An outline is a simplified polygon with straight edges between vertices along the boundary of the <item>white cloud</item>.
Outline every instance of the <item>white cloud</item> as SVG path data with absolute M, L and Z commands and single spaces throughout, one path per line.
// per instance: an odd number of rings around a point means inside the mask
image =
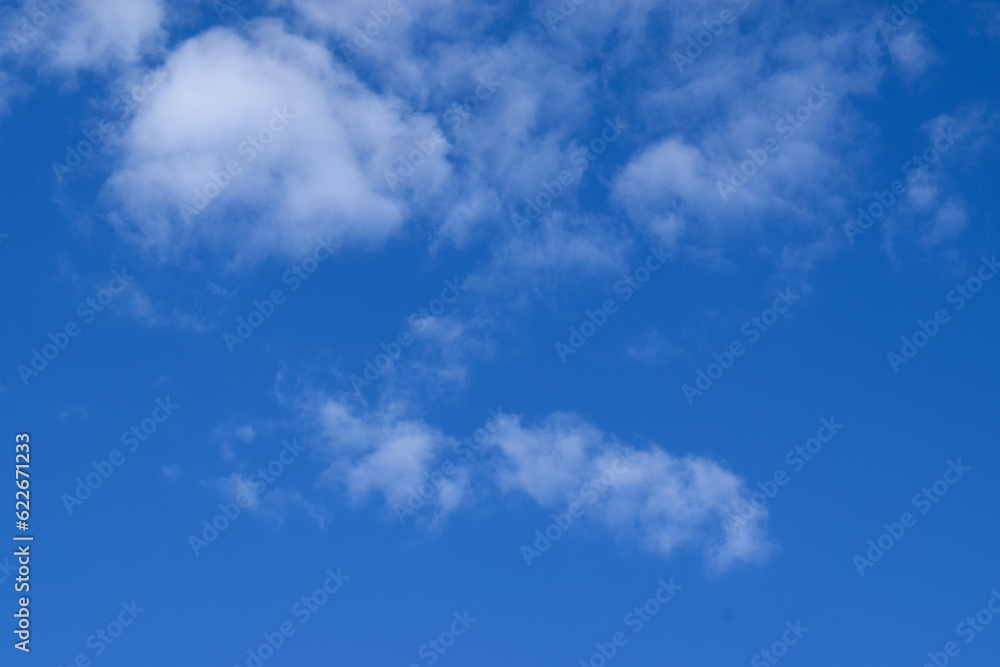
M 884 74 L 885 48 L 877 41 L 874 21 L 847 18 L 821 32 L 790 17 L 782 3 L 766 3 L 775 11 L 754 18 L 761 24 L 745 34 L 733 29 L 730 38 L 717 40 L 680 76 L 674 68 L 652 79 L 649 93 L 639 93 L 637 107 L 647 122 L 646 142 L 614 179 L 612 199 L 637 227 L 647 229 L 669 243 L 704 249 L 730 245 L 734 239 L 750 239 L 758 249 L 778 258 L 791 251 L 789 238 L 815 256 L 828 254 L 836 247 L 837 235 L 829 232 L 845 209 L 845 195 L 855 188 L 855 172 L 866 164 L 868 150 L 865 139 L 874 133 L 853 106 L 854 98 L 875 94 Z M 760 157 L 770 139 L 778 143 Z
M 467 279 L 472 291 L 495 297 L 502 297 L 502 305 L 507 308 L 522 302 L 527 296 L 549 298 L 568 283 L 575 283 L 580 275 L 610 275 L 627 270 L 628 255 L 634 245 L 629 230 L 612 217 L 554 211 L 521 227 L 520 233 L 511 223 L 504 228 L 505 233 L 494 246 L 489 264 Z
M 241 506 L 245 506 L 249 509 L 255 509 L 259 507 L 261 485 L 252 480 L 248 477 L 235 472 L 230 475 L 216 480 L 216 487 L 227 501 L 234 502 L 238 499 L 242 501 Z
M 738 563 L 760 561 L 770 550 L 765 528 L 766 512 L 758 513 L 748 524 L 724 526 L 724 517 L 735 512 L 748 495 L 741 479 L 713 460 L 693 455 L 677 458 L 655 445 L 642 451 L 626 446 L 575 415 L 554 414 L 535 426 L 524 427 L 518 418 L 510 418 L 490 439 L 501 452 L 499 482 L 505 491 L 522 491 L 546 507 L 565 509 L 566 504 L 579 500 L 581 486 L 612 471 L 618 457 L 631 461 L 626 468 L 614 474 L 606 500 L 597 501 L 591 508 L 585 507 L 585 512 L 607 526 L 617 538 L 636 543 L 665 556 L 684 546 L 701 547 L 710 570 L 719 573 Z
M 893 60 L 907 78 L 912 79 L 920 75 L 932 64 L 938 59 L 925 36 L 920 32 L 914 30 L 903 33 L 896 34 L 890 39 L 888 47 Z
M 450 9 L 453 5 L 452 0 L 399 0 L 391 4 L 388 0 L 345 0 L 338 2 L 327 2 L 323 0 L 290 0 L 290 4 L 313 26 L 322 28 L 336 34 L 359 49 L 366 50 L 373 45 L 377 46 L 384 42 L 391 44 L 405 38 L 407 28 L 423 13 L 437 9 Z M 390 3 L 396 11 L 388 11 Z
M 164 17 L 164 10 L 160 0 L 82 0 L 74 3 L 71 17 L 51 43 L 51 62 L 56 68 L 81 69 L 97 67 L 110 62 L 132 63 L 138 60 L 151 43 L 164 37 L 160 27 Z
M 395 378 L 394 389 L 403 387 L 412 392 L 436 393 L 450 391 L 465 385 L 469 368 L 473 362 L 491 359 L 495 353 L 495 341 L 488 332 L 490 322 L 481 317 L 463 317 L 453 314 L 425 319 L 427 327 L 414 336 L 423 343 L 420 356 L 415 358 L 411 365 L 403 364 L 404 372 Z
M 150 296 L 138 286 L 132 286 L 121 303 L 122 309 L 131 317 L 135 319 L 148 328 L 160 328 L 169 327 L 196 333 L 204 333 L 211 330 L 211 326 L 198 317 L 182 311 L 176 308 L 169 308 L 161 303 L 154 303 Z
M 995 40 L 1000 39 L 1000 2 L 973 2 L 968 7 L 972 19 L 969 25 L 969 31 L 974 35 L 982 33 Z
M 274 488 L 263 490 L 261 482 L 252 480 L 240 473 L 232 473 L 231 475 L 215 480 L 215 486 L 224 500 L 238 505 L 242 509 L 281 526 L 290 509 L 295 506 L 303 510 L 317 521 L 321 529 L 325 527 L 326 511 L 306 499 L 298 492 Z
M 253 442 L 256 438 L 260 429 L 269 430 L 274 424 L 270 422 L 235 424 L 227 422 L 217 425 L 212 431 L 210 435 L 211 440 L 220 443 L 220 455 L 224 461 L 235 461 L 239 450 L 246 450 L 242 446 Z
M 213 29 L 183 43 L 167 58 L 168 77 L 143 104 L 121 142 L 122 164 L 105 185 L 109 201 L 120 206 L 116 224 L 144 246 L 167 256 L 196 240 L 215 244 L 245 260 L 268 254 L 302 252 L 321 234 L 357 241 L 380 241 L 402 228 L 407 212 L 404 202 L 389 192 L 383 175 L 399 154 L 412 152 L 414 141 L 428 137 L 436 126 L 431 116 L 412 114 L 399 99 L 370 92 L 352 73 L 334 61 L 322 45 L 291 35 L 276 22 L 260 21 L 252 24 L 246 37 L 225 29 Z M 440 147 L 413 178 L 430 190 L 449 172 Z M 222 183 L 228 161 L 238 161 L 240 169 L 198 215 L 182 215 L 181 204 L 204 205 L 195 192 L 212 195 L 221 189 L 212 184 L 212 173 Z M 249 139 L 256 134 L 258 150 Z
M 626 349 L 627 357 L 648 365 L 654 365 L 664 356 L 672 357 L 678 355 L 680 351 L 672 346 L 667 339 L 660 335 L 656 328 L 651 327 L 632 339 Z
M 979 169 L 988 164 L 995 149 L 995 129 L 1000 123 L 1000 115 L 986 106 L 978 105 L 939 116 L 923 124 L 926 146 L 942 147 L 941 138 L 952 144 L 931 162 L 925 152 L 923 164 L 926 169 L 909 182 L 904 196 L 882 223 L 883 248 L 894 260 L 899 261 L 901 250 L 906 249 L 907 253 L 924 254 L 933 249 L 941 258 L 954 252 L 954 245 L 947 242 L 959 239 L 968 227 L 971 211 L 960 189 L 970 169 Z M 914 155 L 924 152 L 914 149 Z
M 155 51 L 166 37 L 162 27 L 165 15 L 162 0 L 49 0 L 45 2 L 26 0 L 9 18 L 4 30 L 6 55 L 20 55 L 34 60 L 41 68 L 70 73 L 80 70 L 103 70 L 136 63 L 145 55 Z
M 248 423 L 239 426 L 235 429 L 234 434 L 237 437 L 247 443 L 252 442 L 256 436 L 256 431 L 253 424 Z
M 934 246 L 946 240 L 958 238 L 967 226 L 967 215 L 964 205 L 960 202 L 953 199 L 947 199 L 935 214 L 931 228 L 924 233 L 921 238 L 921 243 L 927 246 Z
M 632 218 L 648 226 L 651 231 L 671 245 L 675 245 L 684 231 L 685 223 L 678 213 L 688 203 L 715 208 L 715 175 L 701 151 L 685 143 L 681 137 L 671 136 L 645 149 L 630 161 L 616 183 L 615 196 Z
M 554 181 L 562 170 L 571 169 L 570 156 L 581 141 L 603 130 L 603 117 L 593 117 L 595 95 L 598 91 L 599 77 L 587 67 L 586 56 L 573 46 L 554 46 L 542 33 L 542 24 L 531 20 L 500 41 L 486 32 L 494 21 L 509 19 L 510 9 L 501 5 L 486 7 L 436 0 L 408 1 L 358 54 L 344 50 L 343 43 L 367 43 L 356 31 L 371 22 L 372 33 L 376 32 L 373 14 L 381 15 L 384 6 L 352 2 L 335 4 L 296 0 L 292 4 L 316 26 L 336 37 L 335 51 L 377 84 L 406 98 L 413 106 L 435 114 L 449 141 L 448 160 L 456 166 L 438 190 L 429 192 L 425 184 L 407 182 L 407 195 L 417 200 L 436 228 L 435 249 L 445 242 L 463 246 L 508 218 L 512 209 L 524 207 L 523 199 L 541 193 L 543 181 Z M 574 204 L 579 180 L 566 188 L 557 205 Z M 429 28 L 432 34 L 448 35 L 429 50 L 424 46 Z M 465 105 L 456 120 L 455 105 Z
M 312 432 L 312 451 L 327 463 L 318 481 L 344 492 L 351 505 L 360 506 L 374 497 L 381 500 L 385 514 L 403 520 L 413 513 L 420 524 L 439 527 L 454 512 L 475 502 L 485 502 L 497 491 L 507 494 L 523 494 L 549 510 L 566 511 L 569 504 L 584 497 L 584 486 L 598 480 L 610 491 L 584 508 L 588 523 L 606 528 L 615 538 L 667 557 L 683 547 L 702 550 L 710 573 L 721 573 L 736 564 L 762 561 L 772 549 L 766 531 L 767 509 L 759 511 L 745 523 L 727 522 L 726 518 L 736 514 L 749 495 L 744 482 L 724 465 L 694 453 L 678 457 L 651 443 L 643 448 L 628 446 L 575 414 L 555 413 L 534 424 L 525 426 L 523 418 L 506 414 L 482 432 L 482 445 L 477 458 L 462 457 L 460 442 L 413 414 L 413 403 L 386 397 L 399 395 L 388 389 L 376 408 L 352 404 L 345 399 L 307 390 L 298 403 L 300 419 Z M 257 507 L 256 492 L 250 479 L 236 473 L 218 482 L 229 498 L 244 492 Z M 603 479 L 614 470 L 614 482 Z
M 433 466 L 442 454 L 453 449 L 456 444 L 454 440 L 420 420 L 405 418 L 401 404 L 397 404 L 356 415 L 348 405 L 333 398 L 322 397 L 309 407 L 309 413 L 318 424 L 321 432 L 321 442 L 317 449 L 326 454 L 331 466 L 322 474 L 325 480 L 345 487 L 353 503 L 361 503 L 373 493 L 380 493 L 389 508 L 403 507 L 427 480 Z M 438 480 L 431 494 L 425 494 L 425 504 L 433 508 L 435 521 L 457 509 L 467 497 L 469 480 L 467 471 L 459 470 L 456 474 Z
M 423 421 L 407 416 L 405 406 L 397 401 L 372 410 L 356 410 L 340 400 L 323 395 L 305 402 L 304 416 L 316 425 L 320 434 L 317 451 L 324 452 L 330 464 L 320 478 L 346 489 L 353 504 L 361 504 L 375 492 L 384 498 L 386 509 L 398 513 L 412 500 L 431 508 L 435 525 L 473 498 L 475 476 L 489 472 L 491 484 L 506 494 L 523 493 L 545 508 L 565 511 L 568 504 L 594 493 L 583 488 L 602 489 L 599 500 L 583 504 L 588 519 L 606 528 L 618 539 L 666 556 L 685 546 L 703 550 L 709 571 L 717 574 L 739 563 L 753 563 L 764 559 L 772 548 L 766 533 L 767 510 L 758 511 L 747 523 L 725 522 L 749 498 L 743 480 L 717 462 L 697 455 L 675 456 L 654 444 L 642 450 L 626 445 L 574 414 L 554 413 L 535 425 L 525 426 L 519 416 L 507 416 L 486 435 L 482 461 L 457 462 L 455 440 Z M 441 474 L 445 460 L 455 465 L 447 474 Z

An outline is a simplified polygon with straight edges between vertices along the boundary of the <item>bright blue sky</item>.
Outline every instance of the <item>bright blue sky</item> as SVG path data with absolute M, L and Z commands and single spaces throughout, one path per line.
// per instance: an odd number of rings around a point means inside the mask
M 1000 3 L 929 1 L 893 28 L 890 4 L 832 2 L 587 0 L 551 28 L 558 3 L 464 4 L 438 0 L 248 1 L 222 18 L 208 2 L 85 0 L 47 5 L 44 29 L 23 39 L 11 36 L 40 5 L 8 3 L 0 16 L 0 142 L 4 200 L 0 244 L 5 321 L 0 340 L 0 414 L 12 464 L 15 432 L 32 438 L 32 654 L 4 646 L 4 664 L 93 665 L 251 665 L 266 633 L 295 629 L 265 665 L 602 665 L 595 646 L 621 641 L 608 665 L 923 665 L 955 641 L 949 665 L 986 667 L 1000 654 L 1000 618 L 972 632 L 966 624 L 1000 589 L 996 519 L 999 280 L 991 280 L 1000 241 L 996 220 Z M 242 343 L 226 336 L 276 289 L 280 303 Z M 909 511 L 914 522 L 877 563 L 863 563 L 873 542 Z M 891 362 L 904 343 L 940 312 L 936 333 L 907 363 Z M 143 610 L 112 645 L 93 638 L 133 601 Z M 81 504 L 70 500 L 97 464 L 124 460 Z M 659 581 L 682 586 L 647 624 L 629 612 L 666 591 Z M 299 605 L 339 570 L 342 587 L 307 617 Z M 197 542 L 222 505 L 241 512 L 210 544 Z M 891 197 L 887 213 L 859 235 L 855 211 Z M 374 13 L 387 24 L 353 53 L 344 48 Z M 746 504 L 775 475 L 787 482 L 758 510 Z M 0 558 L 4 614 L 16 605 L 8 562 Z M 377 375 L 365 365 L 402 340 L 399 358 Z M 99 146 L 77 167 L 66 148 L 100 135 Z M 829 441 L 804 465 L 794 452 L 818 433 Z M 474 623 L 441 654 L 426 644 L 453 629 Z M 281 457 L 281 473 L 264 484 L 256 471 Z M 529 551 L 546 528 L 558 537 L 544 553 Z M 783 645 L 797 621 L 809 630 L 783 654 Z M 411 516 L 398 511 L 430 479 Z M 908 161 L 938 142 L 925 169 Z M 564 535 L 551 516 L 576 513 Z M 704 48 L 680 57 L 700 33 Z

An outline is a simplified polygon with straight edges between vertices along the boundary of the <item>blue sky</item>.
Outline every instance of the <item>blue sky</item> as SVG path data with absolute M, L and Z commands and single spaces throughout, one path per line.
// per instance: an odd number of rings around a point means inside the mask
M 1 420 L 12 460 L 15 433 L 30 432 L 32 497 L 31 654 L 4 646 L 4 665 L 413 665 L 994 665 L 1000 650 L 1000 543 L 994 537 L 1000 293 L 996 190 L 1000 2 L 591 1 L 461 5 L 446 0 L 211 2 L 7 2 L 0 14 L 0 166 L 3 175 Z M 4 614 L 16 609 L 14 556 L 0 556 Z

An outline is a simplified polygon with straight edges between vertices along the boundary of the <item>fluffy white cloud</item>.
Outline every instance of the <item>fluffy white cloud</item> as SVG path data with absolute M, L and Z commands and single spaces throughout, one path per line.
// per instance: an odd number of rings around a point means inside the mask
M 444 453 L 453 449 L 457 442 L 420 420 L 408 419 L 403 415 L 402 406 L 398 404 L 356 415 L 346 403 L 327 397 L 321 397 L 307 409 L 320 428 L 320 451 L 325 453 L 331 465 L 322 475 L 325 481 L 344 486 L 353 502 L 361 503 L 373 493 L 381 493 L 388 507 L 398 513 L 405 512 L 409 502 L 415 499 L 420 501 L 420 506 L 433 508 L 434 520 L 439 520 L 457 509 L 467 497 L 470 479 L 468 471 L 459 469 L 450 475 L 435 474 L 431 480 L 432 467 Z
M 260 254 L 301 252 L 321 234 L 356 241 L 379 241 L 399 230 L 406 220 L 406 203 L 389 191 L 384 175 L 400 154 L 408 154 L 437 129 L 432 117 L 411 113 L 399 99 L 371 92 L 319 44 L 288 34 L 279 23 L 263 21 L 251 25 L 245 37 L 226 29 L 212 29 L 180 45 L 166 60 L 167 78 L 144 102 L 120 143 L 122 164 L 105 185 L 108 198 L 120 208 L 116 224 L 146 246 L 168 255 L 194 239 L 218 244 L 230 253 L 251 258 Z M 411 179 L 431 191 L 450 169 L 443 157 L 447 147 L 440 145 Z
M 310 24 L 332 32 L 359 50 L 366 50 L 374 44 L 398 42 L 406 37 L 406 30 L 421 14 L 438 10 L 450 10 L 453 6 L 452 0 L 398 0 L 394 1 L 346 0 L 339 2 L 327 2 L 323 0 L 291 0 L 286 3 L 292 5 Z
M 370 410 L 355 410 L 340 400 L 322 396 L 307 402 L 305 416 L 319 428 L 319 449 L 331 463 L 320 478 L 346 489 L 352 502 L 361 503 L 377 492 L 385 499 L 386 508 L 401 517 L 409 515 L 408 504 L 423 518 L 428 507 L 435 525 L 464 504 L 472 502 L 474 488 L 485 491 L 477 475 L 489 475 L 490 484 L 504 493 L 524 493 L 542 506 L 564 512 L 573 501 L 583 506 L 587 519 L 605 527 L 619 540 L 634 543 L 665 557 L 686 546 L 702 549 L 709 571 L 717 574 L 739 563 L 759 562 L 772 549 L 766 533 L 767 509 L 757 512 L 747 521 L 727 521 L 747 502 L 748 494 L 742 479 L 712 459 L 691 455 L 677 457 L 654 445 L 642 450 L 627 446 L 576 415 L 555 413 L 535 425 L 524 426 L 520 417 L 506 416 L 483 433 L 482 459 L 466 461 L 456 455 L 457 441 L 424 422 L 407 416 L 401 402 Z M 452 462 L 444 474 L 446 460 Z
M 937 57 L 925 36 L 916 30 L 912 30 L 892 36 L 889 42 L 888 49 L 895 63 L 901 70 L 905 77 L 912 79 L 920 75 L 932 64 L 936 61 Z
M 162 304 L 155 303 L 146 291 L 137 286 L 133 286 L 120 303 L 120 307 L 133 319 L 150 328 L 161 328 L 168 327 L 198 333 L 204 333 L 213 328 L 198 317 L 175 308 L 170 310 Z
M 902 250 L 907 254 L 924 254 L 936 248 L 938 255 L 953 254 L 953 242 L 962 236 L 970 221 L 971 211 L 960 191 L 962 182 L 970 167 L 978 167 L 990 159 L 985 157 L 995 150 L 995 131 L 1000 123 L 1000 115 L 986 107 L 978 105 L 934 118 L 923 125 L 925 144 L 914 149 L 914 157 L 923 154 L 922 170 L 908 178 L 906 194 L 894 204 L 881 223 L 882 247 L 889 255 L 898 260 Z M 933 147 L 936 154 L 932 162 L 923 147 Z M 912 158 L 907 164 L 916 164 Z
M 971 3 L 968 7 L 968 13 L 971 18 L 969 26 L 970 33 L 975 34 L 984 34 L 993 40 L 1000 39 L 1000 2 L 989 2 L 981 1 Z
M 92 69 L 101 70 L 134 63 L 157 48 L 166 39 L 162 26 L 165 16 L 162 0 L 49 0 L 40 2 L 28 0 L 8 17 L 3 48 L 7 56 L 18 55 L 34 59 L 41 68 L 67 72 Z
M 703 549 L 710 571 L 721 572 L 740 562 L 755 562 L 765 558 L 770 549 L 765 527 L 766 511 L 760 511 L 748 522 L 726 521 L 749 497 L 741 479 L 715 461 L 693 455 L 677 457 L 654 445 L 645 451 L 626 446 L 575 415 L 555 414 L 536 425 L 524 427 L 518 417 L 506 421 L 490 440 L 500 450 L 499 482 L 504 491 L 522 491 L 544 506 L 564 511 L 570 503 L 579 502 L 586 516 L 591 516 L 608 527 L 619 539 L 634 542 L 665 556 L 684 546 L 694 546 Z
M 572 37 L 577 29 L 611 31 L 608 21 L 593 21 L 601 5 L 579 9 L 572 27 L 547 33 L 542 21 L 530 19 L 499 40 L 492 32 L 497 21 L 510 20 L 511 9 L 501 4 L 468 6 L 444 0 L 402 1 L 400 14 L 382 15 L 385 6 L 357 3 L 326 3 L 298 0 L 292 3 L 309 22 L 331 34 L 337 43 L 331 48 L 371 80 L 407 99 L 414 106 L 435 114 L 449 141 L 448 159 L 456 167 L 439 192 L 427 193 L 421 185 L 412 191 L 435 195 L 426 204 L 427 215 L 436 221 L 435 248 L 444 243 L 465 244 L 507 225 L 511 212 L 523 213 L 526 200 L 545 193 L 543 183 L 556 181 L 561 171 L 573 168 L 569 156 L 604 129 L 604 114 L 595 115 L 595 101 L 601 98 L 600 76 L 589 67 L 590 57 Z M 577 178 L 558 197 L 553 209 L 573 207 L 583 179 Z M 433 49 L 426 48 L 427 39 L 435 40 Z M 379 28 L 375 15 L 388 23 Z
M 303 497 L 301 493 L 277 488 L 262 490 L 260 480 L 254 480 L 240 473 L 232 473 L 231 475 L 217 479 L 214 485 L 224 500 L 237 505 L 247 511 L 281 526 L 291 507 L 296 507 L 304 511 L 317 521 L 321 529 L 325 526 L 326 512 Z M 176 478 L 176 474 L 169 472 L 165 467 L 164 472 L 172 479 Z
M 610 216 L 576 215 L 556 211 L 532 221 L 522 219 L 519 231 L 504 215 L 505 232 L 494 246 L 489 264 L 468 279 L 471 291 L 489 296 L 492 304 L 506 310 L 517 309 L 536 298 L 548 298 L 568 282 L 575 282 L 580 274 L 605 275 L 609 277 L 627 270 L 627 263 L 634 246 L 630 231 Z M 498 320 L 508 317 L 509 313 L 494 313 L 493 317 Z
M 967 221 L 967 214 L 964 206 L 959 200 L 947 199 L 935 214 L 933 225 L 921 238 L 921 243 L 927 246 L 933 246 L 947 240 L 959 237 L 966 227 Z
M 743 31 L 734 26 L 726 38 L 719 37 L 680 73 L 675 67 L 661 75 L 652 92 L 640 96 L 639 110 L 647 117 L 649 139 L 614 180 L 612 198 L 636 226 L 643 227 L 670 242 L 704 250 L 744 237 L 773 256 L 787 258 L 786 266 L 808 267 L 816 257 L 829 255 L 841 241 L 832 231 L 857 187 L 854 174 L 863 170 L 869 158 L 866 140 L 874 134 L 854 107 L 854 99 L 875 94 L 886 70 L 883 64 L 888 51 L 907 76 L 915 76 L 933 60 L 932 49 L 916 25 L 885 45 L 872 19 L 841 18 L 833 29 L 815 30 L 790 16 L 783 3 L 765 3 L 773 12 L 740 20 L 757 22 L 753 30 Z M 675 48 L 682 52 L 683 31 L 675 31 Z

